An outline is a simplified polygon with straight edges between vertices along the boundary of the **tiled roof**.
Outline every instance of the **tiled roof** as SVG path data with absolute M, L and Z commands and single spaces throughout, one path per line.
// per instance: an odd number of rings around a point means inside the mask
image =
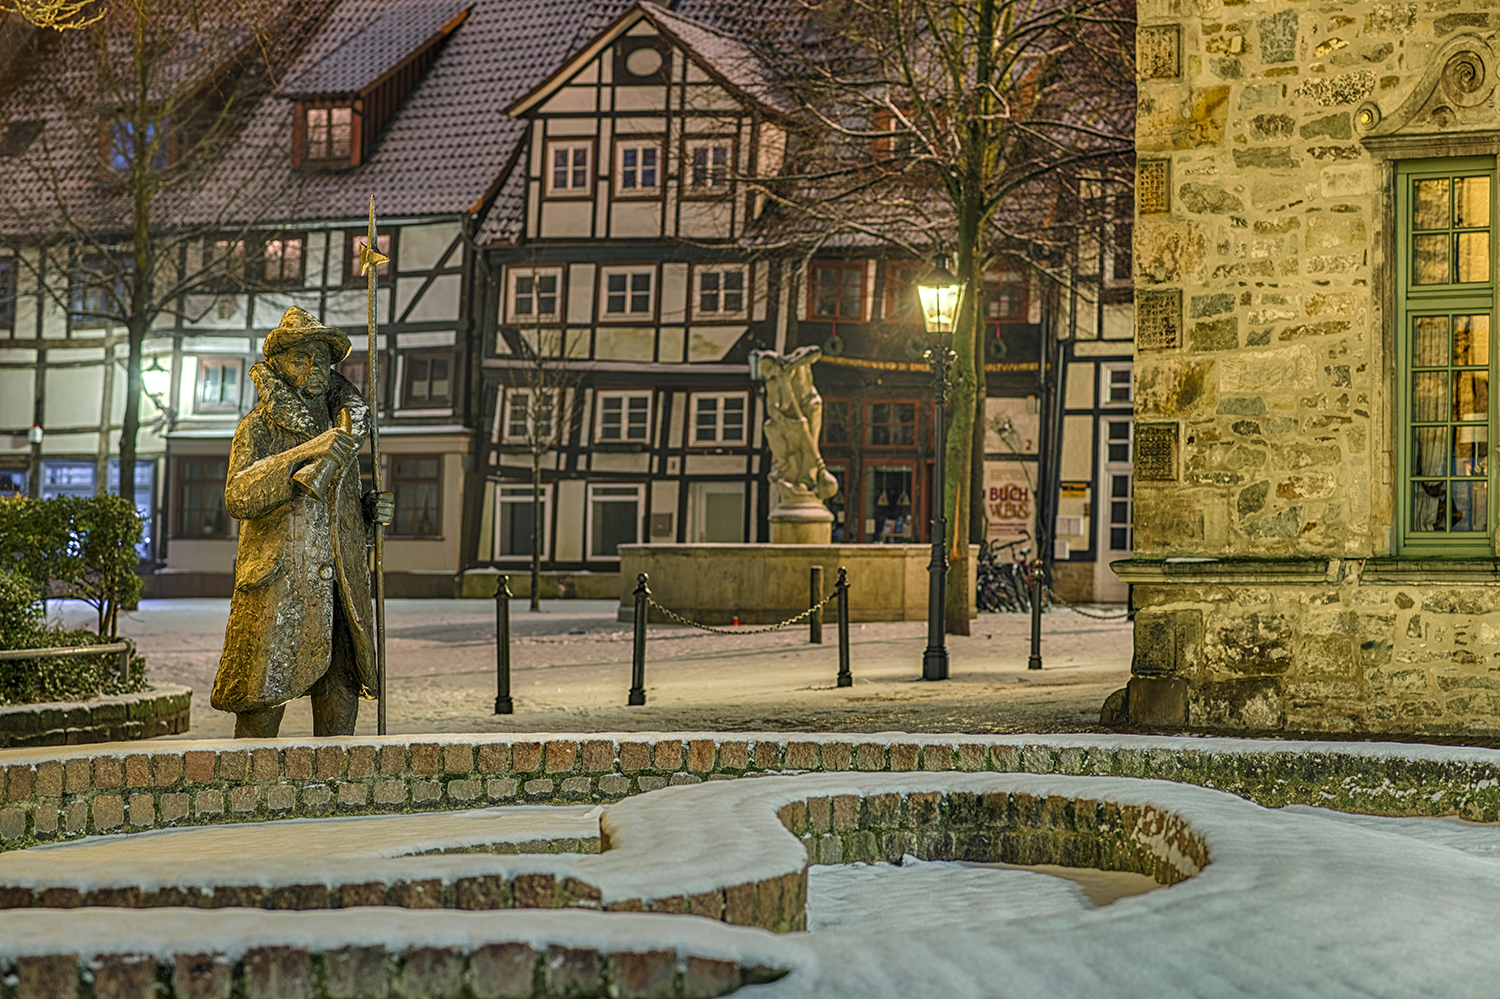
M 659 27 L 671 34 L 723 80 L 740 93 L 770 108 L 789 114 L 796 113 L 796 104 L 767 83 L 768 68 L 744 43 L 706 25 L 671 12 L 655 3 L 641 1 L 640 6 Z
M 286 96 L 304 96 L 361 93 L 409 56 L 429 45 L 447 29 L 454 30 L 458 25 L 451 25 L 470 5 L 451 1 L 446 3 L 402 3 L 389 8 L 371 24 L 345 40 L 338 47 L 313 61 L 307 58 L 300 61 L 279 91 Z

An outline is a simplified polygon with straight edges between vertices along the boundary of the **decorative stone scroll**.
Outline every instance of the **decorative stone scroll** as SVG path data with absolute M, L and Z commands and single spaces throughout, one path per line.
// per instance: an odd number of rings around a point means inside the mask
M 1428 70 L 1395 108 L 1383 108 L 1373 100 L 1367 101 L 1357 109 L 1354 119 L 1366 143 L 1380 144 L 1381 140 L 1426 139 L 1446 133 L 1460 133 L 1500 128 L 1500 117 L 1493 99 L 1500 69 L 1500 56 L 1485 39 L 1473 34 L 1461 34 L 1449 40 L 1427 62 Z
M 1134 477 L 1140 481 L 1175 481 L 1178 477 L 1179 426 L 1175 423 L 1137 424 L 1135 428 L 1134 457 Z
M 1145 80 L 1158 80 L 1175 79 L 1180 76 L 1180 27 L 1176 24 L 1139 27 L 1137 33 L 1139 77 Z
M 1171 207 L 1170 178 L 1170 161 L 1163 159 L 1139 160 L 1136 189 L 1137 203 L 1140 215 L 1169 213 Z
M 1178 348 L 1181 344 L 1182 310 L 1182 292 L 1178 289 L 1160 291 L 1138 291 L 1136 297 L 1136 346 L 1139 351 L 1159 351 Z

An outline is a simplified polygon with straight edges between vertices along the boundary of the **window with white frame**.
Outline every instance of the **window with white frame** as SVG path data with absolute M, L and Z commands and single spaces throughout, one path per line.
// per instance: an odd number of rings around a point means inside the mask
M 546 144 L 546 191 L 549 196 L 560 197 L 585 197 L 591 192 L 590 176 L 593 145 L 592 140 L 571 140 L 567 141 L 551 141 Z
M 562 317 L 562 268 L 517 266 L 507 269 L 506 321 L 517 326 L 559 323 Z
M 743 265 L 698 266 L 694 271 L 694 318 L 700 320 L 726 320 L 743 319 L 747 316 L 748 293 L 748 268 Z
M 653 265 L 601 267 L 601 318 L 611 320 L 649 320 L 654 313 L 655 269 Z
M 551 444 L 557 429 L 555 417 L 558 394 L 554 391 L 537 392 L 529 389 L 511 389 L 506 394 L 501 419 L 501 439 L 503 443 L 520 444 Z
M 685 193 L 690 196 L 717 195 L 728 192 L 733 161 L 733 142 L 727 138 L 689 140 L 686 144 L 684 179 Z
M 1100 367 L 1100 405 L 1105 407 L 1130 405 L 1133 401 L 1133 366 L 1127 363 L 1106 364 Z
M 598 397 L 595 439 L 601 442 L 628 442 L 647 443 L 650 438 L 651 391 L 600 391 Z
M 197 379 L 198 387 L 193 408 L 198 412 L 236 412 L 239 407 L 243 360 L 236 358 L 227 359 L 220 357 L 208 356 L 200 359 Z
M 532 555 L 537 511 L 534 504 L 533 487 L 528 485 L 500 485 L 497 489 L 496 531 L 494 541 L 494 557 L 498 560 L 517 558 L 528 558 Z M 550 557 L 547 525 L 550 521 L 551 485 L 543 485 L 541 489 L 541 556 L 543 560 Z
M 595 559 L 619 559 L 618 546 L 624 544 L 636 544 L 641 542 L 643 485 L 590 484 L 588 488 L 588 557 Z
M 700 446 L 725 445 L 740 446 L 746 443 L 747 413 L 747 396 L 742 393 L 700 393 L 692 395 L 692 444 Z
M 633 139 L 616 142 L 615 193 L 620 196 L 653 196 L 659 193 L 661 184 L 661 158 L 660 141 L 656 139 Z

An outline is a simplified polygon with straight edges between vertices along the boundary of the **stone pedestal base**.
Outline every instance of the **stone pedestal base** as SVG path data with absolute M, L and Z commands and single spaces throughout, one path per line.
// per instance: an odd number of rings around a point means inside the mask
M 805 498 L 778 506 L 769 513 L 771 543 L 776 545 L 799 544 L 827 545 L 831 543 L 831 532 L 834 516 L 819 499 L 809 494 Z

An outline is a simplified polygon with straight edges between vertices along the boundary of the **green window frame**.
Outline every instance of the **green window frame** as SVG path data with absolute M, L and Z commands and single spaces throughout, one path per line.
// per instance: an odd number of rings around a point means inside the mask
M 1495 553 L 1492 537 L 1496 516 L 1495 467 L 1488 459 L 1488 443 L 1495 438 L 1496 416 L 1489 389 L 1496 381 L 1496 164 L 1493 156 L 1401 162 L 1396 167 L 1397 428 L 1399 464 L 1398 541 L 1401 554 L 1420 556 L 1489 556 Z

